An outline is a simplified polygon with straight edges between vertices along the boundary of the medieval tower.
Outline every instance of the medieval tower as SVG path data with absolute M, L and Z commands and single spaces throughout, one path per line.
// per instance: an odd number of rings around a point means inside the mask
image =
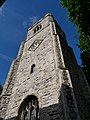
M 9 72 L 7 78 L 2 94 L 0 97 L 0 120 L 90 120 L 90 114 L 89 116 L 90 108 L 90 91 L 88 85 L 84 76 L 76 61 L 72 48 L 68 46 L 66 39 L 66 37 L 64 33 L 54 18 L 51 14 L 46 14 L 46 15 L 30 28 L 28 30 L 27 37 L 25 41 L 21 44 L 19 52 L 16 59 L 13 61 Z

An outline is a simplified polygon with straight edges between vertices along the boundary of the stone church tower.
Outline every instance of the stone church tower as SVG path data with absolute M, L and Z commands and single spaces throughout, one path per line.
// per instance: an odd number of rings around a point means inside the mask
M 27 37 L 25 41 L 21 44 L 19 52 L 16 59 L 13 61 L 9 72 L 7 78 L 2 94 L 0 98 L 0 120 L 90 120 L 90 91 L 87 83 L 85 78 L 76 61 L 72 48 L 68 46 L 66 39 L 66 37 L 64 33 L 54 18 L 51 14 L 46 14 L 46 15 L 30 28 L 28 30 Z

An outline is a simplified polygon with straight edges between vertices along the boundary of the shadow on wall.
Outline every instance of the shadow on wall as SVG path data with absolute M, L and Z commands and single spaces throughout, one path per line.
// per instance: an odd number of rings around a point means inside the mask
M 75 111 L 75 106 L 73 101 L 73 97 L 71 93 L 72 89 L 68 86 L 70 85 L 65 85 L 63 84 L 61 89 L 60 92 L 59 102 L 58 104 L 54 104 L 47 107 L 41 108 L 39 109 L 38 99 L 37 97 L 32 95 L 28 96 L 26 97 L 28 98 L 25 98 L 21 105 L 19 109 L 18 116 L 19 117 L 12 118 L 7 120 L 26 120 L 24 119 L 31 120 L 65 120 L 65 115 L 64 106 L 62 105 L 66 104 L 64 105 L 68 107 L 65 107 L 70 109 L 66 111 L 69 111 L 69 117 L 72 119 L 77 120 L 77 115 Z M 62 93 L 65 92 L 65 97 L 67 98 L 65 98 L 67 103 L 64 103 Z
M 75 120 L 79 119 L 78 118 L 75 108 L 75 104 L 74 99 L 72 94 L 72 90 L 73 91 L 71 87 L 68 86 L 70 85 L 64 84 L 63 84 L 60 91 L 59 103 L 58 104 L 54 104 L 47 107 L 41 108 L 39 108 L 39 102 L 37 97 L 32 95 L 28 96 L 24 100 L 21 104 L 20 108 L 19 109 L 18 115 L 17 117 L 8 119 L 9 120 L 26 120 L 24 119 L 31 120 L 65 120 L 65 116 L 67 113 L 65 115 L 65 111 L 68 111 L 68 115 L 67 115 L 69 119 Z M 86 116 L 84 112 L 83 116 L 82 113 L 81 115 L 79 110 L 80 118 L 81 116 L 81 120 L 89 120 L 89 117 L 87 117 L 88 113 Z M 80 107 L 81 103 L 77 103 L 79 104 L 79 107 Z M 81 99 L 82 104 L 84 102 L 82 102 L 83 100 Z M 2 119 L 0 118 L 0 120 L 4 120 Z M 78 109 L 81 110 L 80 108 Z
M 36 115 L 32 113 L 32 117 L 29 119 L 27 119 L 27 115 L 25 116 L 27 120 L 65 120 L 64 117 L 64 111 L 63 107 L 62 98 L 60 98 L 60 100 L 58 104 L 51 105 L 48 107 L 40 108 L 39 111 L 38 117 L 36 117 Z M 20 109 L 19 108 L 20 112 L 19 110 L 19 116 L 14 118 L 8 119 L 9 120 L 25 120 L 25 118 L 22 118 L 21 114 L 23 109 L 23 106 L 25 108 L 23 105 L 23 103 Z M 27 103 L 24 101 L 25 104 L 24 105 Z M 34 117 L 36 118 L 33 118 Z
M 31 95 L 27 97 L 22 103 L 19 109 L 19 116 L 17 118 L 13 118 L 9 120 L 15 120 L 13 119 L 18 120 L 24 120 L 25 118 L 29 120 L 35 120 L 33 119 L 38 120 L 64 120 L 64 113 L 62 100 L 61 96 L 59 99 L 59 103 L 57 104 L 51 105 L 48 107 L 40 108 L 39 110 L 39 107 L 38 102 L 39 104 L 38 99 L 36 96 Z M 28 116 L 29 118 L 26 117 Z

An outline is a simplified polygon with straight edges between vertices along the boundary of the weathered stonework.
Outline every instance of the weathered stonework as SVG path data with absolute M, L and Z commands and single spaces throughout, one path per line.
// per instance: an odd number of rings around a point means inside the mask
M 1 96 L 0 99 L 1 99 L 0 104 L 0 117 L 4 120 L 24 120 L 24 117 L 28 117 L 28 120 L 32 120 L 34 118 L 33 117 L 38 120 L 85 120 L 89 120 L 90 118 L 88 111 L 89 109 L 89 105 L 88 105 L 87 109 L 85 105 L 90 103 L 90 91 L 87 83 L 83 74 L 78 66 L 72 50 L 68 45 L 66 41 L 66 37 L 64 33 L 58 25 L 57 23 L 51 14 L 47 14 L 40 20 L 30 28 L 29 27 L 27 37 L 25 41 L 26 42 L 23 42 L 20 48 L 20 50 L 16 59 L 12 64 L 7 78 L 6 83 Z M 84 108 L 85 106 L 85 110 L 84 113 L 86 114 L 82 114 Z M 24 113 L 27 112 L 27 114 Z

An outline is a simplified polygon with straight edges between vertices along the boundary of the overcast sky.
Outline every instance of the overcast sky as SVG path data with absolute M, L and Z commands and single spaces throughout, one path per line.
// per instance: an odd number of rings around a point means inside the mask
M 77 39 L 74 37 L 77 35 L 76 28 L 69 20 L 68 22 L 68 14 L 66 10 L 60 6 L 60 1 L 58 0 L 6 0 L 5 4 L 0 8 L 0 82 L 3 86 L 4 84 L 6 79 L 11 63 L 13 59 L 15 59 L 20 45 L 22 41 L 26 39 L 27 31 L 28 27 L 35 23 L 47 13 L 52 13 L 55 18 L 65 33 L 67 37 L 68 44 L 73 48 L 75 55 L 79 64 L 81 63 L 80 58 L 79 59 L 80 54 L 79 50 L 76 45 L 77 43 Z

